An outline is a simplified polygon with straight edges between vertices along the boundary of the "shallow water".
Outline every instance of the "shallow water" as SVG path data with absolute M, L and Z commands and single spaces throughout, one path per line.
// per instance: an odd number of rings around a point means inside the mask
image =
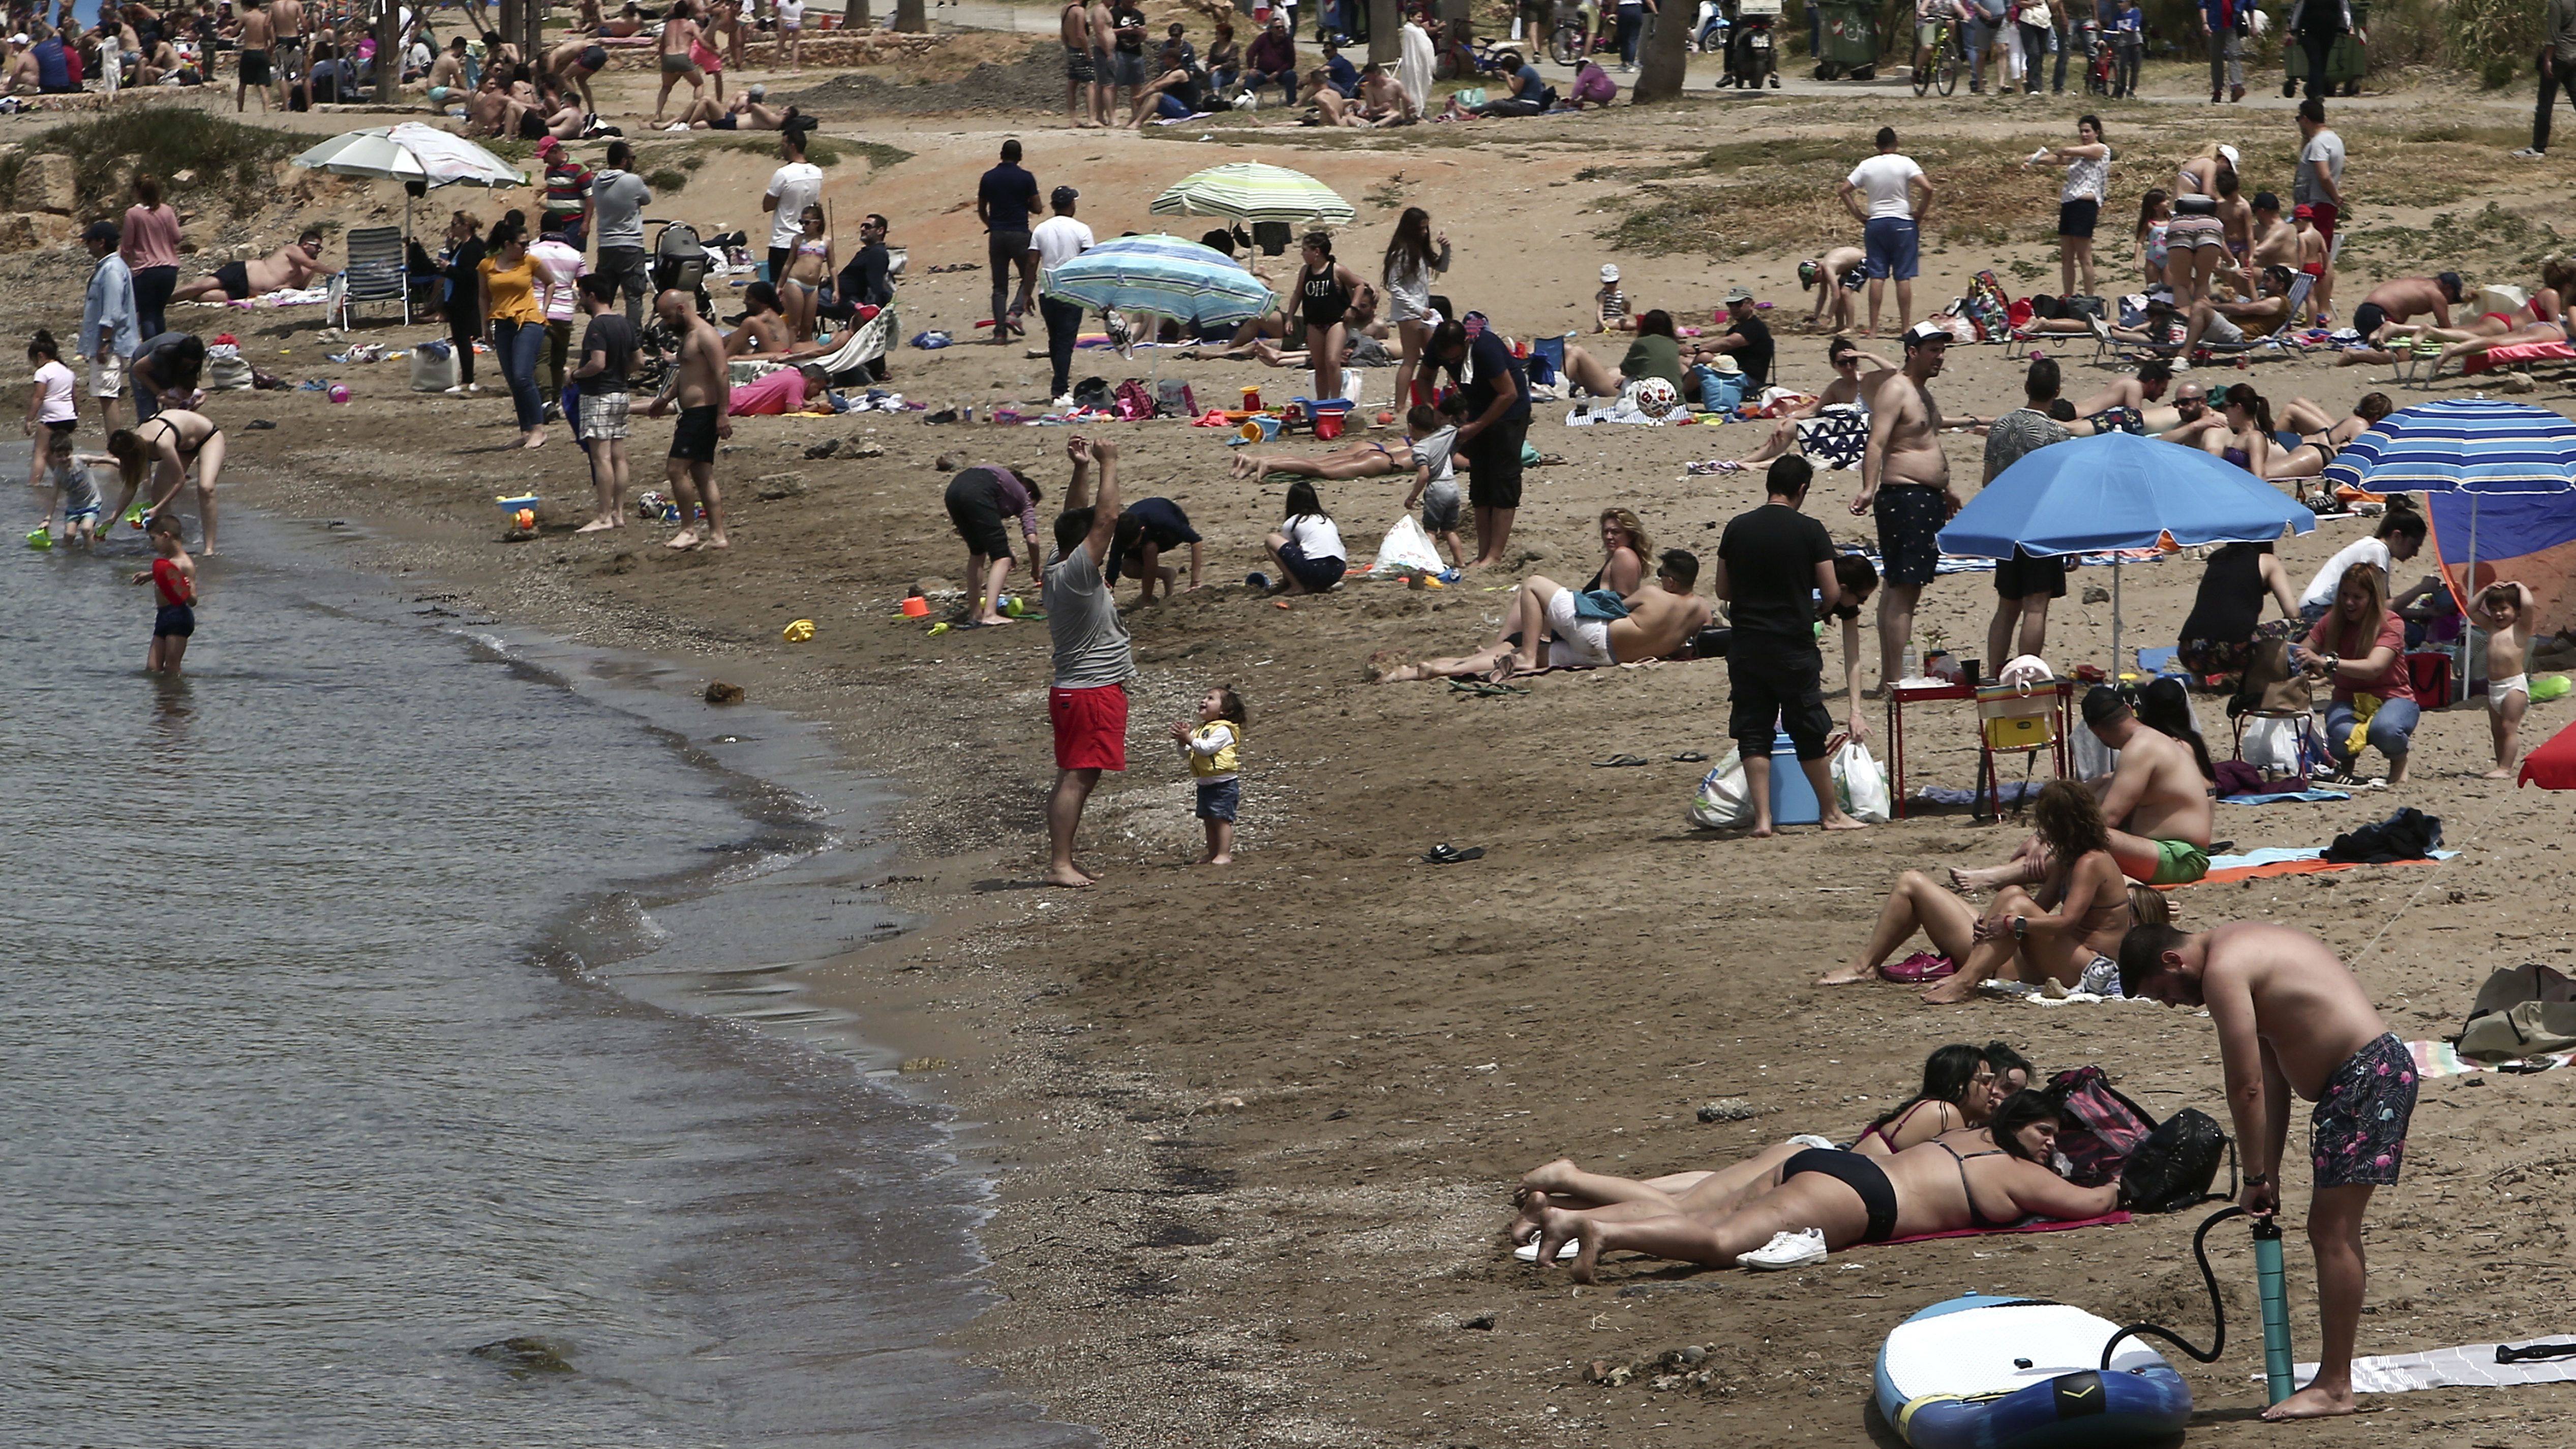
M 0 726 L 16 881 L 0 911 L 12 950 L 0 960 L 0 1391 L 11 1445 L 1043 1445 L 1085 1443 L 929 1345 L 979 1307 L 971 1236 L 986 1184 L 952 1158 L 942 1115 L 867 1076 L 887 1065 L 850 1020 L 805 1006 L 796 967 L 892 923 L 863 885 L 882 876 L 864 786 L 827 769 L 819 744 L 783 719 L 682 700 L 651 661 L 599 657 L 429 610 L 395 585 L 334 571 L 321 530 L 231 516 L 225 557 L 205 564 L 200 627 L 180 683 L 142 674 L 151 600 L 123 580 L 147 558 L 130 534 L 108 555 L 0 553 L 0 658 L 11 692 Z M 509 1337 L 542 1339 L 571 1372 L 466 1352 Z

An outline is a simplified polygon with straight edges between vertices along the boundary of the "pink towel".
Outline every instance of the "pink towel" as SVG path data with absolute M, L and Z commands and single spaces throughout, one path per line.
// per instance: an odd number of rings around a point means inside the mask
M 1990 1229 L 1963 1229 L 1887 1239 L 1881 1245 L 1905 1244 L 1951 1238 L 1982 1236 L 1991 1234 L 2051 1232 L 2076 1228 L 2117 1226 L 2131 1222 L 2131 1215 L 2124 1210 L 2080 1220 L 2033 1219 L 2006 1227 Z M 1857 1243 L 1854 1247 L 1874 1245 Z

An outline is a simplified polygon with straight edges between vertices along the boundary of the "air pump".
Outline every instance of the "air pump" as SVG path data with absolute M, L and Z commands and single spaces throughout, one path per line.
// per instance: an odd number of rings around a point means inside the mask
M 2234 1216 L 2251 1216 L 2258 1291 L 2261 1311 L 2268 1403 L 2277 1404 L 2290 1397 L 2295 1388 L 2287 1315 L 2281 1228 L 2272 1216 L 2253 1216 L 2240 1206 L 2231 1205 L 2206 1218 L 2195 1233 L 2192 1246 L 2209 1296 L 2215 1328 L 2212 1346 L 2204 1353 L 2167 1328 L 2145 1322 L 2121 1328 L 2104 1347 L 2100 1367 L 2109 1370 L 2114 1350 L 2123 1339 L 2150 1334 L 2168 1341 L 2198 1363 L 2214 1363 L 2225 1349 L 2226 1329 L 2223 1305 L 2204 1244 L 2215 1225 Z

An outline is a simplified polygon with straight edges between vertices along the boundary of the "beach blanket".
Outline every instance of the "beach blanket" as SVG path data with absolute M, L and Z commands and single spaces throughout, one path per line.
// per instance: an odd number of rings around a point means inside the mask
M 2290 801 L 2317 803 L 2348 800 L 2352 797 L 2348 792 L 2311 788 L 2311 789 L 2240 794 L 2219 797 L 2222 803 L 2242 805 L 2260 805 Z
M 304 289 L 278 289 L 248 300 L 233 300 L 220 303 L 197 302 L 193 305 L 227 307 L 242 310 L 325 304 L 330 298 L 331 289 L 326 286 Z
M 2160 890 L 2173 890 L 2195 885 L 2236 882 L 2249 879 L 2331 872 L 2357 867 L 2322 860 L 2323 847 L 2305 848 L 2266 848 L 2247 853 L 2212 857 L 2207 873 L 2198 881 L 2153 887 Z M 2428 858 L 2391 863 L 2408 865 L 2427 864 L 2456 857 L 2457 851 L 2437 850 Z
M 2125 1211 L 2116 1211 L 2096 1217 L 2076 1220 L 2027 1219 L 2006 1226 L 1987 1228 L 1967 1228 L 1892 1238 L 1880 1243 L 1861 1243 L 1852 1245 L 1852 1249 L 1917 1243 L 1945 1239 L 2010 1234 L 2050 1232 L 2087 1227 L 2111 1227 L 2129 1223 L 2132 1215 Z M 1539 1244 L 1534 1238 L 1517 1246 L 1513 1255 L 1521 1262 L 1536 1262 Z M 1579 1250 L 1579 1245 L 1570 1241 L 1559 1248 L 1558 1261 L 1572 1260 Z
M 2451 1041 L 2432 1039 L 2407 1042 L 2406 1046 L 2421 1077 L 2436 1077 L 2495 1072 L 2521 1074 L 2557 1069 L 2576 1062 L 2576 1053 L 2557 1053 L 2491 1063 L 2461 1056 Z
M 2567 1343 L 2570 1336 L 2564 1333 L 2547 1338 L 2524 1340 L 2504 1345 L 2492 1343 L 2474 1344 L 2407 1354 L 2355 1358 L 2351 1364 L 2354 1390 L 2364 1393 L 2393 1393 L 2449 1387 L 2500 1387 L 2528 1384 L 2576 1381 L 2576 1355 L 2515 1363 L 2498 1363 L 2498 1347 L 2525 1348 L 2532 1345 Z M 2304 1362 L 2294 1367 L 2294 1379 L 2303 1381 L 2315 1374 L 2318 1365 Z
M 1818 468 L 1833 470 L 1857 470 L 1862 463 L 1869 439 L 1868 418 L 1855 408 L 1838 405 L 1824 409 L 1815 416 L 1799 420 L 1796 426 L 1801 452 Z
M 2576 361 L 2576 347 L 2564 342 L 2551 341 L 2500 346 L 2491 348 L 2481 354 L 2473 354 L 2463 358 L 2463 372 L 2469 376 L 2491 369 L 2507 368 L 2526 363 Z

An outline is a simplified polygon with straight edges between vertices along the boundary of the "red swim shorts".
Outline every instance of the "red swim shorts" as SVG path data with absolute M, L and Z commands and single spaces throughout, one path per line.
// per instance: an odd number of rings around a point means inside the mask
M 1125 765 L 1124 741 L 1130 704 L 1123 684 L 1081 689 L 1050 689 L 1049 710 L 1054 732 L 1056 763 L 1061 770 L 1095 769 L 1122 772 Z

